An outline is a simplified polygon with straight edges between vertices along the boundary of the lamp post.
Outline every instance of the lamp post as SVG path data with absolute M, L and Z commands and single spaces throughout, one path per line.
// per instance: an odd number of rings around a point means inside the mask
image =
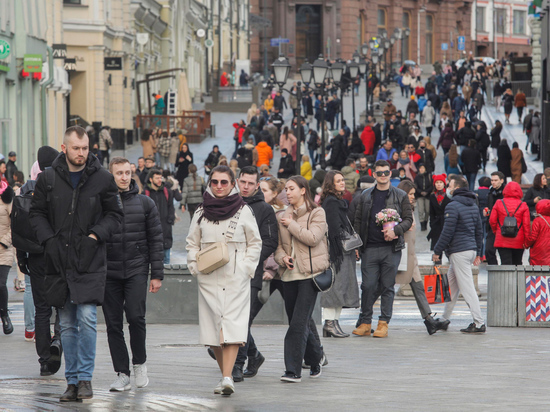
M 420 14 L 426 12 L 426 8 L 427 7 L 423 6 L 418 9 L 417 16 L 417 60 L 416 62 L 419 66 L 420 64 Z
M 410 35 L 410 30 L 409 28 L 405 28 L 403 29 L 404 35 L 401 39 L 401 48 L 402 52 L 401 61 L 401 65 L 403 65 L 404 61 L 404 39 L 409 37 Z
M 394 33 L 390 38 L 390 73 L 392 73 L 393 65 L 393 46 L 396 40 L 396 37 Z M 390 80 L 391 82 L 391 79 Z
M 395 28 L 394 31 L 392 38 L 393 36 L 395 39 L 395 41 L 400 40 L 402 39 L 403 35 L 403 30 L 400 28 Z M 400 58 L 401 64 L 402 66 L 403 61 L 403 57 L 402 59 L 403 53 L 403 45 L 401 42 Z
M 388 54 L 391 44 L 390 40 L 389 39 L 385 39 L 384 42 L 384 54 L 385 52 L 384 59 L 384 73 L 385 81 L 387 81 L 388 73 L 387 66 L 388 58 Z
M 355 57 L 354 55 L 354 60 L 351 61 L 348 65 L 349 74 L 353 84 L 358 75 L 359 69 L 359 65 L 360 64 L 355 61 Z M 353 131 L 357 130 L 356 129 L 355 106 L 355 93 L 352 85 L 352 105 Z M 356 53 L 355 54 L 358 61 L 360 57 L 357 52 Z
M 322 55 L 320 55 L 315 61 L 312 66 L 313 72 L 313 81 L 316 87 L 319 91 L 321 95 L 321 125 L 322 129 L 321 144 L 322 144 L 321 151 L 321 161 L 320 159 L 321 168 L 325 169 L 326 167 L 325 150 L 326 152 L 325 133 L 325 107 L 324 102 L 325 94 L 325 79 L 327 76 L 329 69 L 328 63 L 324 60 Z
M 363 58 L 356 59 L 356 57 L 354 54 L 354 60 L 358 63 L 359 67 L 359 71 L 361 75 L 365 74 L 366 98 L 366 115 L 372 114 L 372 101 L 371 104 L 371 111 L 369 111 L 369 97 L 373 97 L 371 92 L 371 96 L 369 96 L 369 68 L 371 72 L 375 69 L 378 62 L 378 54 L 376 48 L 376 42 L 371 39 L 368 44 L 364 43 L 361 47 L 361 53 Z M 369 60 L 367 56 L 370 48 L 371 52 L 371 59 Z
M 334 83 L 340 90 L 340 124 L 343 124 L 344 116 L 343 114 L 344 110 L 343 102 L 344 98 L 343 75 L 346 70 L 346 64 L 339 59 L 334 63 L 332 64 L 330 69 Z
M 382 79 L 382 60 L 384 56 L 384 49 L 383 45 L 381 45 L 377 48 L 378 54 L 378 70 L 380 74 L 380 78 L 379 80 L 381 83 Z

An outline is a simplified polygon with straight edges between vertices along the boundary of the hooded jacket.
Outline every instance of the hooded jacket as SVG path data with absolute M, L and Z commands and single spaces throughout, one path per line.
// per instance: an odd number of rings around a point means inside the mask
M 314 174 L 312 179 L 309 181 L 310 191 L 312 195 L 313 199 L 317 194 L 317 189 L 322 187 L 323 182 L 326 175 L 326 171 L 322 169 L 317 169 Z
M 364 153 L 364 154 L 368 155 L 372 155 L 373 154 L 373 150 L 376 138 L 375 133 L 371 127 L 367 125 L 363 130 L 360 137 L 362 142 L 365 148 Z
M 272 149 L 268 144 L 268 143 L 264 141 L 260 141 L 256 147 L 256 150 L 258 155 L 258 159 L 256 165 L 258 168 L 262 165 L 267 165 L 269 166 L 271 161 L 273 158 L 273 153 Z
M 162 229 L 160 223 L 158 210 L 153 200 L 143 195 L 138 194 L 138 187 L 133 180 L 128 191 L 120 193 L 124 215 L 122 225 L 114 232 L 107 244 L 107 277 L 111 279 L 126 279 L 136 275 L 148 276 L 150 266 L 151 279 L 163 279 L 164 261 Z
M 550 253 L 548 252 L 550 249 L 550 200 L 543 199 L 536 204 L 536 211 L 539 216 L 534 219 L 531 232 L 526 241 L 526 247 L 530 247 L 530 265 L 550 265 Z
M 494 247 L 498 248 L 523 249 L 526 239 L 528 239 L 530 230 L 530 216 L 529 209 L 526 203 L 522 202 L 523 192 L 519 184 L 515 182 L 511 182 L 506 185 L 503 191 L 504 198 L 496 202 L 491 212 L 489 222 L 492 230 L 495 235 Z M 503 202 L 504 202 L 509 213 L 508 215 L 516 218 L 519 229 L 517 236 L 513 238 L 509 237 L 503 237 L 501 233 L 501 226 L 507 214 L 504 207 Z
M 360 177 L 356 170 L 353 168 L 349 166 L 344 166 L 341 170 L 341 171 L 344 176 L 346 189 L 351 192 L 353 193 L 356 189 L 357 187 L 357 183 Z
M 478 207 L 476 203 L 476 195 L 472 192 L 465 188 L 457 188 L 454 193 L 450 203 L 445 208 L 444 216 L 445 216 L 443 228 L 438 241 L 434 249 L 434 254 L 440 256 L 444 251 L 449 255 L 460 252 L 471 250 L 476 251 L 476 256 L 481 256 L 481 251 L 483 242 L 483 238 L 481 220 Z
M 35 189 L 30 214 L 31 224 L 35 230 L 39 242 L 45 245 L 45 297 L 47 302 L 53 306 L 63 307 L 69 290 L 71 302 L 75 304 L 99 304 L 103 303 L 107 268 L 106 243 L 119 228 L 123 218 L 123 212 L 117 187 L 111 174 L 101 166 L 100 162 L 93 154 L 89 153 L 86 166 L 75 190 L 73 188 L 65 154 L 61 153 L 54 161 L 51 168 L 40 174 Z M 54 179 L 47 179 L 47 173 L 54 173 Z M 98 241 L 88 236 L 95 233 Z M 53 181 L 53 185 L 47 184 Z
M 166 190 L 168 194 L 168 200 L 165 193 L 165 184 L 163 183 L 156 191 L 149 182 L 146 189 L 149 193 L 148 196 L 153 200 L 157 207 L 159 213 L 160 221 L 162 228 L 164 243 L 164 249 L 171 249 L 173 243 L 172 226 L 175 222 L 174 193 L 171 189 L 167 188 Z

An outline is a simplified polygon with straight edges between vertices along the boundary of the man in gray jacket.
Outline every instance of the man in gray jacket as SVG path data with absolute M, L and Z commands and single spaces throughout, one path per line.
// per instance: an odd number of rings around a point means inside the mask
M 433 261 L 439 261 L 444 250 L 449 257 L 450 263 L 448 271 L 448 276 L 451 295 L 451 301 L 446 303 L 442 319 L 437 319 L 437 329 L 447 330 L 452 312 L 460 292 L 462 294 L 471 312 L 474 321 L 465 329 L 460 330 L 464 333 L 484 333 L 486 329 L 482 315 L 478 298 L 473 281 L 472 264 L 479 265 L 482 246 L 482 225 L 475 194 L 468 190 L 468 183 L 464 177 L 457 175 L 451 175 L 447 192 L 452 201 L 445 207 L 445 220 L 441 235 L 434 249 Z
M 395 279 L 402 254 L 401 250 L 405 248 L 403 234 L 411 228 L 413 221 L 413 212 L 407 194 L 403 191 L 394 187 L 390 184 L 390 177 L 391 173 L 389 163 L 384 160 L 377 160 L 374 166 L 375 172 L 376 186 L 364 191 L 355 211 L 354 228 L 360 234 L 363 244 L 361 251 L 362 289 L 361 304 L 361 311 L 354 334 L 361 336 L 369 336 L 371 332 L 371 325 L 374 303 L 381 296 L 381 313 L 374 337 L 384 338 L 388 336 L 388 323 L 391 319 L 393 306 Z M 376 214 L 387 208 L 396 210 L 401 218 L 401 222 L 392 228 L 383 229 L 376 223 Z

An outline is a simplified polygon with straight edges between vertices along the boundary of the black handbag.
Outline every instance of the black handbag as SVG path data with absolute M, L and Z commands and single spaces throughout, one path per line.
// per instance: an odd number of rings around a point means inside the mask
M 331 289 L 334 283 L 334 272 L 330 266 L 323 272 L 313 277 L 312 280 L 314 285 L 319 292 L 325 292 Z M 313 274 L 312 260 L 311 251 L 311 247 L 309 247 L 309 253 L 311 273 Z M 307 228 L 309 231 L 309 216 L 308 219 L 307 224 Z M 328 237 L 327 240 L 328 243 Z

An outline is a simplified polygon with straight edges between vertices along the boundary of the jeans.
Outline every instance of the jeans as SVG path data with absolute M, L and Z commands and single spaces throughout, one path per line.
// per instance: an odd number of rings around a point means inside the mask
M 430 207 L 429 198 L 423 197 L 422 196 L 417 198 L 417 203 L 418 209 L 419 219 L 421 223 L 427 223 L 429 219 L 429 213 Z
M 101 160 L 101 165 L 104 166 L 102 165 L 106 164 L 108 168 L 110 161 L 110 159 L 109 150 L 100 150 L 102 159 Z
M 105 297 L 103 305 L 103 312 L 106 320 L 108 342 L 114 369 L 118 373 L 123 373 L 130 377 L 129 357 L 123 331 L 124 312 L 129 325 L 130 339 L 130 345 L 132 352 L 132 365 L 140 365 L 146 363 L 146 323 L 145 319 L 148 282 L 148 275 L 137 275 L 124 279 L 106 279 Z
M 377 247 L 367 247 L 362 253 L 361 259 L 362 281 L 361 288 L 362 292 L 361 297 L 361 311 L 357 325 L 363 324 L 372 324 L 373 307 L 378 297 L 381 297 L 381 314 L 378 320 L 389 322 L 392 316 L 393 304 L 395 293 L 394 289 L 396 276 L 401 257 L 401 251 L 393 252 L 392 245 Z
M 161 169 L 166 170 L 170 170 L 170 167 L 169 156 L 162 156 L 161 154 L 160 159 L 160 165 Z
M 477 172 L 472 172 L 474 173 L 465 173 L 465 176 L 469 184 L 469 189 L 470 191 L 474 191 L 475 187 Z
M 80 381 L 91 381 L 94 368 L 96 350 L 97 328 L 96 330 L 97 318 L 97 306 L 94 304 L 72 304 L 69 296 L 63 308 L 59 310 L 61 333 L 61 341 L 64 349 L 65 367 L 65 376 L 68 384 L 76 384 Z
M 500 248 L 499 246 L 498 250 L 501 261 L 501 265 L 523 265 L 522 261 L 524 249 Z
M 165 265 L 170 264 L 170 253 L 171 249 L 164 249 L 164 262 L 163 262 Z M 191 217 L 192 219 L 192 216 Z
M 289 320 L 289 328 L 285 336 L 284 343 L 284 356 L 286 373 L 293 374 L 301 376 L 303 359 L 307 365 L 316 365 L 320 363 L 322 356 L 322 350 L 319 341 L 312 330 L 312 325 L 311 318 L 318 293 L 313 284 L 311 279 L 288 282 L 284 282 L 283 286 L 285 302 L 285 307 Z
M 492 231 L 490 227 L 489 229 L 488 227 L 487 234 L 485 245 L 485 251 L 486 261 L 488 265 L 498 265 L 498 261 L 496 255 L 496 248 L 494 247 L 495 235 Z
M 7 280 L 8 276 L 11 266 L 5 265 L 0 265 L 0 311 L 7 314 L 8 305 L 8 299 Z
M 384 121 L 383 132 L 383 140 L 387 140 L 388 133 L 389 129 L 390 121 Z
M 32 293 L 31 279 L 29 275 L 25 274 L 25 285 L 26 283 L 24 294 L 24 315 L 25 331 L 35 331 L 35 308 L 33 300 Z

